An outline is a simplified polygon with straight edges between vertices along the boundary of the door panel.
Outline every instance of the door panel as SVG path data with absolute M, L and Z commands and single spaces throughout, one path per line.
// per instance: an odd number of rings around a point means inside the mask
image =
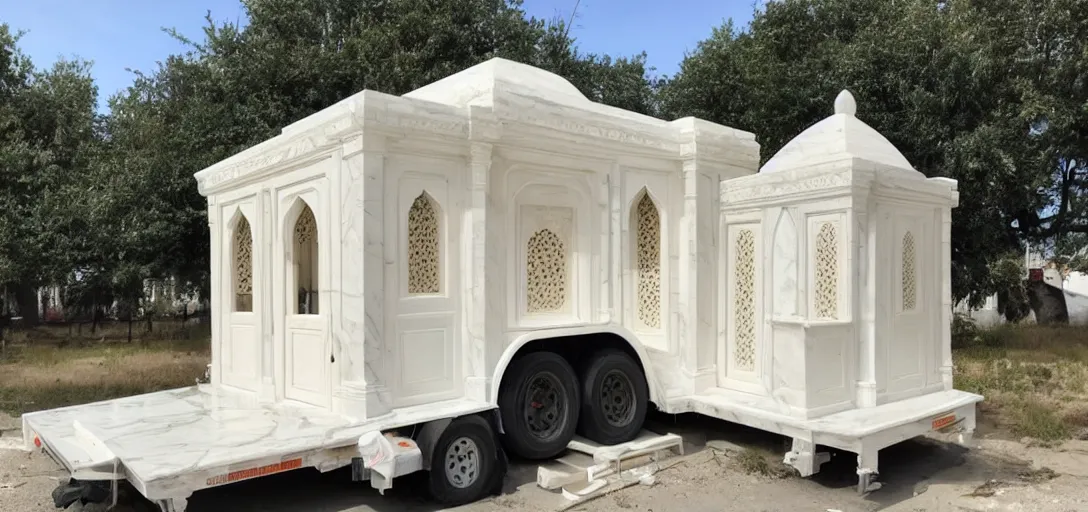
M 259 382 L 260 370 L 260 354 L 254 315 L 247 313 L 234 313 L 229 316 L 229 336 L 224 337 L 220 356 L 222 360 L 222 380 L 225 385 L 253 391 L 257 390 Z
M 285 354 L 286 358 L 285 377 L 285 398 L 296 400 L 315 405 L 326 406 L 328 402 L 328 376 L 327 372 L 329 357 L 320 318 L 312 315 L 292 315 L 287 318 L 287 326 Z
M 892 394 L 923 388 L 926 383 L 925 369 L 929 355 L 928 344 L 933 342 L 931 334 L 930 316 L 932 305 L 926 298 L 929 290 L 928 280 L 923 278 L 928 270 L 923 244 L 927 239 L 923 224 L 918 218 L 902 217 L 897 221 L 893 248 L 894 262 L 890 274 L 893 279 L 890 288 L 893 303 L 892 334 L 887 353 L 887 393 Z

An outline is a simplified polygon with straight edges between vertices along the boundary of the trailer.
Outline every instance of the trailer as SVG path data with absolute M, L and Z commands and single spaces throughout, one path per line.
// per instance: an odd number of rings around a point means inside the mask
M 955 431 L 965 443 L 974 429 L 977 395 L 953 389 L 950 343 L 950 212 L 959 200 L 955 181 L 922 175 L 886 139 L 855 116 L 856 103 L 845 90 L 834 102 L 834 114 L 808 128 L 759 169 L 759 147 L 753 134 L 694 118 L 666 121 L 595 103 L 559 76 L 519 63 L 495 58 L 399 97 L 366 90 L 284 128 L 280 134 L 195 174 L 201 194 L 207 197 L 211 241 L 212 359 L 208 384 L 23 415 L 27 447 L 46 451 L 73 476 L 53 494 L 58 507 L 103 499 L 123 481 L 166 511 L 182 512 L 193 491 L 306 467 L 326 471 L 352 465 L 354 477 L 385 490 L 396 476 L 425 470 L 434 496 L 451 505 L 478 500 L 500 487 L 508 453 L 543 461 L 563 452 L 576 434 L 602 446 L 629 442 L 639 435 L 647 411 L 694 412 L 789 436 L 794 441 L 783 459 L 806 477 L 818 471 L 829 446 L 858 454 L 859 492 L 874 490 L 879 449 L 932 431 Z

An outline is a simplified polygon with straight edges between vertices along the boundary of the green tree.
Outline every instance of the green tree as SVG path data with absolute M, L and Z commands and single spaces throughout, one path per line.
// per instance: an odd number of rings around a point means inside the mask
M 953 212 L 953 295 L 980 301 L 997 290 L 991 267 L 1000 255 L 1019 250 L 1026 241 L 1073 231 L 1088 231 L 1088 214 L 1080 198 L 1088 146 L 1088 87 L 1084 80 L 1088 66 L 1088 2 L 1077 0 L 1012 0 L 984 1 L 973 0 L 872 2 L 864 0 L 777 0 L 756 11 L 750 25 L 743 31 L 728 23 L 699 44 L 662 91 L 663 110 L 669 117 L 695 115 L 757 133 L 764 161 L 804 129 L 831 113 L 833 99 L 840 89 L 851 89 L 858 101 L 858 117 L 885 135 L 917 169 L 929 176 L 950 176 L 960 182 L 960 207 Z
M 19 36 L 4 23 L 0 28 L 0 283 L 15 289 L 21 315 L 30 323 L 38 322 L 36 287 L 62 277 L 71 271 L 73 248 L 82 244 L 82 232 L 75 212 L 69 209 L 69 199 L 78 193 L 82 178 L 90 164 L 89 156 L 96 142 L 96 124 L 95 107 L 97 91 L 89 72 L 89 62 L 61 60 L 48 69 L 38 70 L 17 47 Z
M 580 54 L 562 24 L 525 17 L 519 2 L 480 0 L 453 2 L 442 0 L 245 0 L 244 5 L 249 22 L 243 29 L 233 23 L 214 23 L 209 17 L 202 41 L 190 41 L 173 33 L 190 45 L 187 54 L 169 56 L 156 70 L 136 75 L 133 85 L 110 101 L 111 114 L 104 124 L 104 143 L 95 167 L 95 182 L 110 192 L 94 207 L 96 222 L 120 238 L 100 238 L 99 269 L 108 274 L 124 271 L 125 279 L 173 276 L 206 289 L 209 251 L 205 201 L 197 192 L 193 173 L 278 133 L 281 128 L 366 88 L 399 95 L 498 55 L 561 73 L 591 98 L 648 114 L 656 107 L 644 55 L 622 58 Z

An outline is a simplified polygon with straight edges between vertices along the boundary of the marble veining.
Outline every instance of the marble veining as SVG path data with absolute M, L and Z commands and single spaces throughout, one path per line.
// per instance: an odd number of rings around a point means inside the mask
M 46 439 L 71 439 L 76 435 L 72 423 L 77 420 L 112 452 L 122 464 L 146 483 L 198 471 L 240 463 L 260 457 L 280 456 L 353 445 L 364 432 L 391 428 L 487 408 L 487 404 L 456 400 L 432 404 L 424 408 L 402 408 L 395 413 L 365 421 L 357 421 L 321 408 L 283 402 L 274 404 L 260 403 L 249 393 L 208 385 L 154 393 L 24 415 L 24 421 L 29 430 Z
M 253 315 L 235 315 L 221 306 L 212 311 L 212 384 L 24 415 L 25 425 L 57 450 L 71 467 L 103 464 L 108 451 L 142 482 L 174 482 L 163 489 L 182 495 L 200 473 L 278 456 L 307 454 L 307 464 L 324 468 L 344 464 L 360 434 L 493 409 L 509 363 L 525 345 L 561 336 L 609 337 L 629 344 L 645 369 L 652 402 L 670 412 L 693 411 L 791 436 L 802 453 L 821 435 L 868 455 L 889 439 L 923 430 L 929 415 L 962 410 L 982 398 L 952 388 L 949 330 L 950 212 L 959 202 L 954 180 L 924 178 L 885 138 L 854 116 L 858 106 L 845 90 L 835 104 L 836 112 L 793 139 L 760 170 L 756 135 L 688 117 L 670 122 L 594 103 L 558 75 L 503 59 L 492 59 L 400 97 L 365 90 L 285 128 L 281 134 L 195 174 L 209 203 L 212 293 L 222 305 L 232 292 L 231 218 L 239 210 L 253 223 L 253 273 L 269 281 L 254 286 Z M 663 313 L 648 324 L 638 321 L 637 228 L 631 225 L 637 197 L 651 196 L 661 225 L 645 237 L 658 239 L 661 254 L 656 295 Z M 425 193 L 429 199 L 428 260 L 440 284 L 412 294 L 407 284 L 409 206 Z M 919 260 L 914 275 L 917 299 L 909 311 L 895 306 L 895 246 L 908 228 Z M 318 218 L 319 243 L 296 255 L 290 225 L 304 202 Z M 530 251 L 530 238 L 546 231 L 556 240 Z M 832 242 L 816 245 L 829 225 L 836 230 Z M 817 288 L 828 311 L 815 311 Z M 807 451 L 790 459 L 812 461 Z

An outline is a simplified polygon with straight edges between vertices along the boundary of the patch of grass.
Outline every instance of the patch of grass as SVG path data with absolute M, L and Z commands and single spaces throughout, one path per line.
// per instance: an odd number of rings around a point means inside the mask
M 733 456 L 734 461 L 742 471 L 748 474 L 780 479 L 792 475 L 792 469 L 779 462 L 772 462 L 767 453 L 753 448 L 746 448 Z
M 1055 471 L 1047 467 L 1041 467 L 1037 469 L 1026 469 L 1019 472 L 1017 476 L 1022 480 L 1032 483 L 1040 483 L 1051 480 L 1060 476 Z
M 209 344 L 205 338 L 204 342 L 155 340 L 142 345 L 105 343 L 82 347 L 32 346 L 11 346 L 0 366 L 0 410 L 16 415 L 32 411 L 85 403 L 192 385 L 198 377 L 202 376 L 210 359 Z
M 966 497 L 993 497 L 999 489 L 1008 485 L 1006 483 L 995 480 L 990 480 L 975 489 L 970 493 L 963 495 Z
M 1088 410 L 1082 405 L 1088 401 L 1088 330 L 1074 327 L 1034 326 L 1003 326 L 986 330 L 971 331 L 960 326 L 960 331 L 971 335 L 962 337 L 953 353 L 955 367 L 954 380 L 956 388 L 985 395 L 987 401 L 985 413 L 996 415 L 995 422 L 1008 428 L 1010 433 L 1049 442 L 1071 438 L 1088 426 Z
M 1031 401 L 1026 401 L 1011 409 L 1013 432 L 1018 435 L 1025 436 L 1047 442 L 1065 439 L 1070 436 L 1070 428 L 1059 414 L 1057 406 Z

